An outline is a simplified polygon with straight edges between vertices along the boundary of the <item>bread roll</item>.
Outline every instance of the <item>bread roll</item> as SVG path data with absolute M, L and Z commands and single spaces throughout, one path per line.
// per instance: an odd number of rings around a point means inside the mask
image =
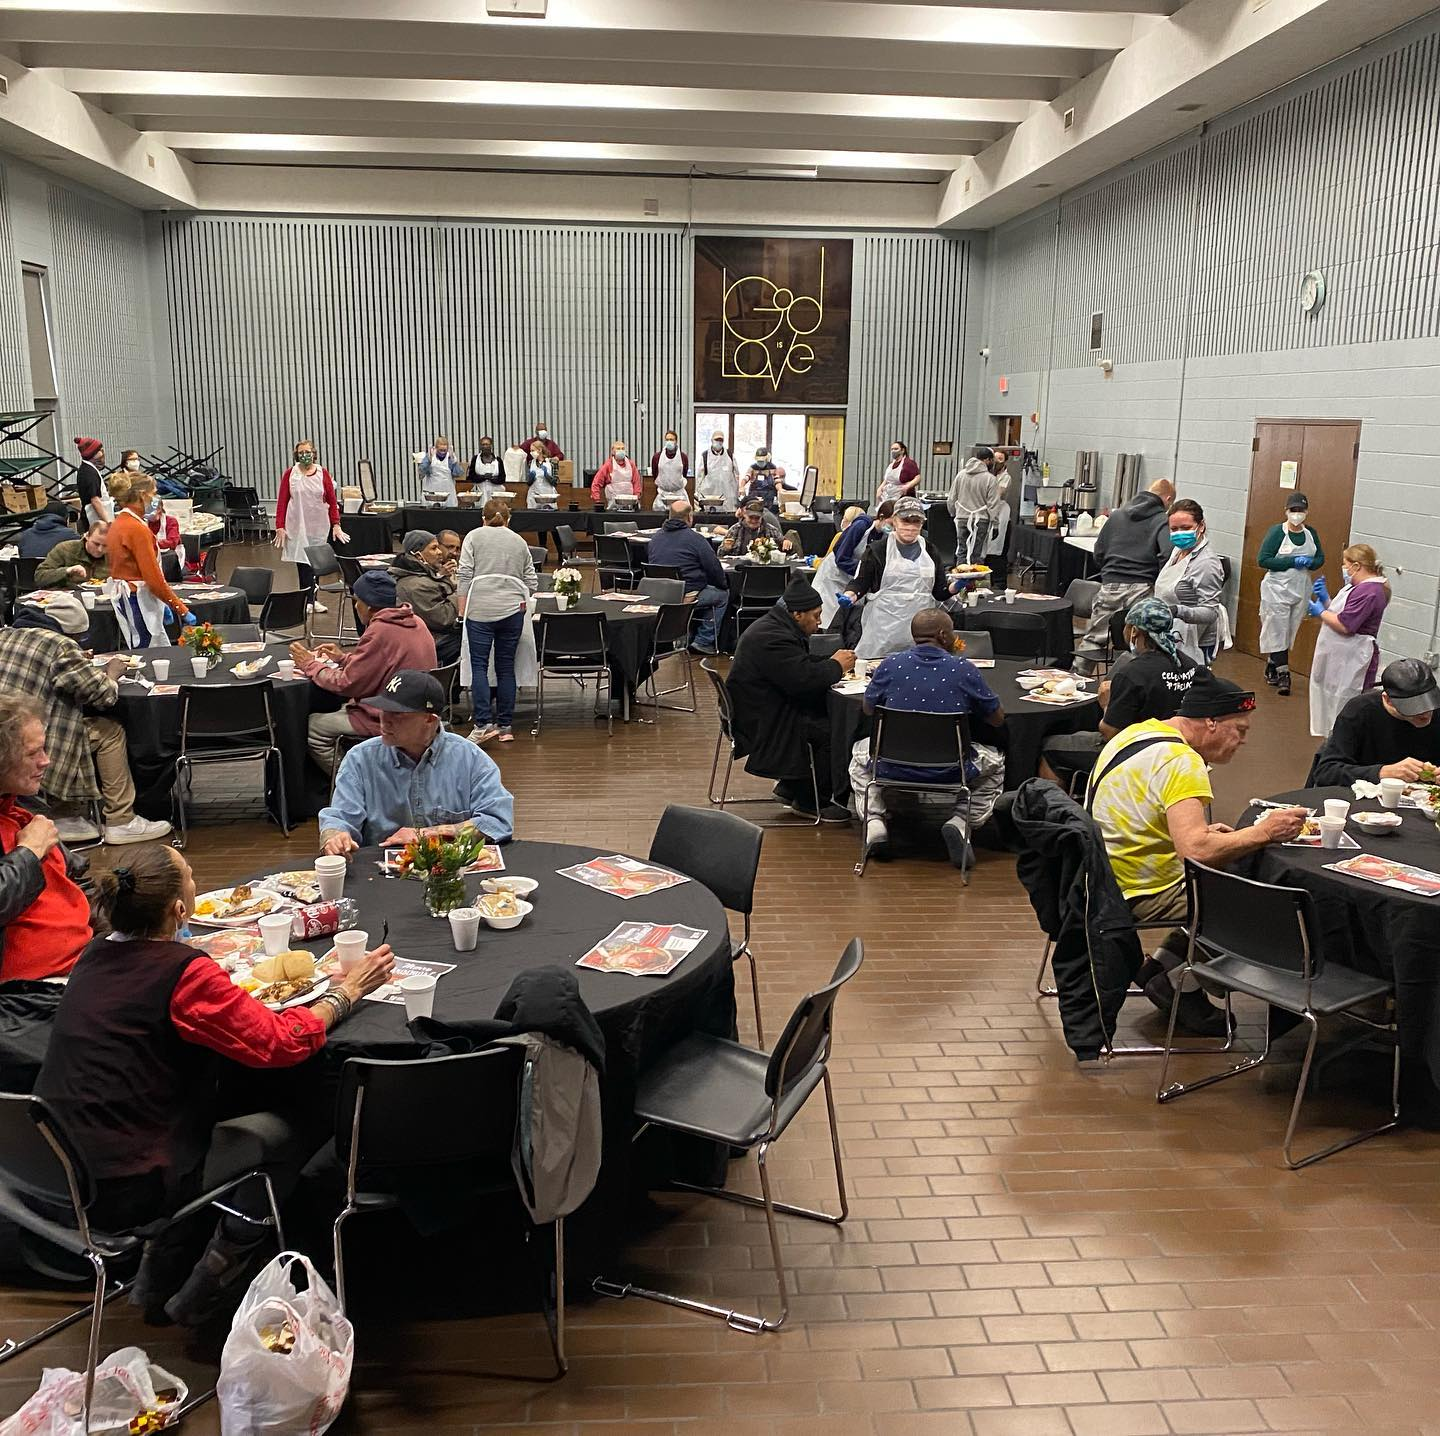
M 309 952 L 290 950 L 272 957 L 261 958 L 253 965 L 253 977 L 264 983 L 308 980 L 314 977 L 316 968 L 315 959 Z

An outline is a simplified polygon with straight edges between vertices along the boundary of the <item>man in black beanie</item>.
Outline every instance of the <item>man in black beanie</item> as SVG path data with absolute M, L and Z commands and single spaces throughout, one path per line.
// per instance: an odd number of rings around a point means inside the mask
M 1140 923 L 1188 920 L 1183 863 L 1186 858 L 1218 868 L 1275 842 L 1286 842 L 1298 836 L 1306 816 L 1304 808 L 1270 809 L 1252 826 L 1240 831 L 1206 820 L 1212 794 L 1207 765 L 1228 763 L 1245 742 L 1255 706 L 1255 695 L 1206 670 L 1198 671 L 1174 718 L 1145 720 L 1126 727 L 1105 746 L 1096 762 L 1089 789 L 1091 814 L 1102 832 L 1114 876 L 1133 914 Z M 1174 993 L 1169 973 L 1184 962 L 1187 933 L 1179 927 L 1167 934 L 1155 955 L 1146 961 L 1137 980 L 1155 1006 L 1168 1014 Z M 1178 1020 L 1187 1030 L 1202 1035 L 1224 1035 L 1224 1014 L 1201 991 L 1182 993 Z
M 814 815 L 817 786 L 821 819 L 847 823 L 849 810 L 832 802 L 830 733 L 827 698 L 829 687 L 854 667 L 854 651 L 842 650 L 827 658 L 810 653 L 809 639 L 820 627 L 821 597 L 809 581 L 798 578 L 790 583 L 781 601 L 747 628 L 739 641 L 726 683 L 731 700 L 737 756 L 746 757 L 746 771 L 779 779 L 775 791 L 780 800 L 796 810 Z M 812 754 L 815 778 L 811 777 Z

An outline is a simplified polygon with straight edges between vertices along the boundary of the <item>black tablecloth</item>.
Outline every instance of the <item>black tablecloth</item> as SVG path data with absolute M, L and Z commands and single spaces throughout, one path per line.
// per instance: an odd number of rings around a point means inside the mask
M 1012 527 L 1011 561 L 1030 557 L 1046 567 L 1046 572 L 1038 581 L 1043 591 L 1062 596 L 1073 579 L 1093 576 L 1096 571 L 1093 556 L 1084 550 L 1064 542 L 1057 530 L 1037 529 L 1030 522 L 1020 522 Z
M 193 597 L 194 585 L 171 585 L 192 610 L 199 621 L 214 624 L 242 624 L 252 622 L 247 598 L 241 590 L 228 588 L 212 597 Z M 103 602 L 91 613 L 91 621 L 85 645 L 98 652 L 113 652 L 123 646 L 124 641 L 112 608 Z M 178 637 L 180 625 L 176 623 L 169 625 L 171 637 Z
M 129 760 L 137 792 L 137 808 L 146 818 L 171 818 L 171 794 L 179 745 L 179 695 L 156 695 L 130 682 L 121 681 L 119 699 L 111 714 L 126 730 Z M 309 712 L 338 708 L 338 701 L 300 676 L 288 681 L 275 678 L 274 662 L 259 674 L 272 677 L 271 708 L 285 781 L 288 814 L 291 824 L 317 814 L 328 798 L 328 786 L 318 768 L 309 760 L 306 738 Z M 168 683 L 211 687 L 239 682 L 232 673 L 235 664 L 260 656 L 253 652 L 223 653 L 219 665 L 208 672 L 204 680 L 194 679 L 189 649 L 156 647 L 136 651 L 145 661 L 144 676 L 154 681 L 153 661 L 157 658 L 171 661 Z M 280 642 L 267 646 L 276 659 L 288 656 L 289 643 Z M 271 808 L 278 822 L 279 811 Z
M 985 627 L 981 616 L 987 611 L 998 610 L 1007 613 L 1036 614 L 1045 620 L 1046 653 L 1048 662 L 1057 667 L 1068 667 L 1073 657 L 1073 607 L 1068 601 L 1058 598 L 1035 599 L 1019 598 L 1012 604 L 1004 602 L 1003 597 L 990 598 L 982 594 L 979 605 L 956 610 L 953 615 L 959 628 L 979 631 Z
M 606 1070 L 602 1080 L 603 1154 L 598 1189 L 576 1215 L 572 1238 L 577 1274 L 596 1264 L 614 1269 L 618 1222 L 631 1187 L 640 1183 L 632 1168 L 633 1107 L 637 1079 L 666 1050 L 692 1032 L 734 1037 L 735 1003 L 729 933 L 724 909 L 709 890 L 694 880 L 649 896 L 623 900 L 559 875 L 557 870 L 608 853 L 609 849 L 519 841 L 504 847 L 507 873 L 537 879 L 533 911 L 517 930 L 497 931 L 482 927 L 476 951 L 455 953 L 447 920 L 428 917 L 419 881 L 384 877 L 376 867 L 377 849 L 363 850 L 352 858 L 344 891 L 360 905 L 360 923 L 374 945 L 388 919 L 388 940 L 398 957 L 456 964 L 436 986 L 434 1017 L 454 1023 L 491 1017 L 516 974 L 556 963 L 576 971 L 582 998 L 596 1018 L 606 1040 Z M 699 946 L 665 977 L 640 977 L 572 968 L 575 960 L 623 921 L 678 922 L 707 932 Z M 401 1006 L 361 1001 L 350 1018 L 330 1035 L 322 1059 L 333 1082 L 337 1065 L 352 1057 L 397 1059 L 420 1055 Z M 685 1153 L 645 1143 L 641 1150 L 657 1180 L 667 1175 L 655 1163 L 705 1161 L 715 1149 Z M 688 1174 L 707 1180 L 716 1174 L 687 1167 Z M 467 877 L 467 890 L 478 893 L 480 877 Z M 331 945 L 325 941 L 306 945 L 321 954 Z
M 614 678 L 632 693 L 646 675 L 659 613 L 637 614 L 624 612 L 625 604 L 582 595 L 568 612 L 601 613 L 605 619 L 606 641 Z M 551 595 L 539 594 L 537 598 L 538 613 L 558 611 Z M 655 606 L 642 594 L 636 593 L 631 602 Z M 616 698 L 621 697 L 617 687 Z
M 578 534 L 599 532 L 605 521 L 634 521 L 638 528 L 657 528 L 663 523 L 666 515 L 649 510 L 561 509 L 531 509 L 519 508 L 511 511 L 510 527 L 517 532 L 544 536 L 560 525 L 567 525 Z M 400 511 L 404 530 L 421 529 L 433 532 L 448 528 L 463 534 L 484 524 L 483 507 L 404 505 Z
M 996 659 L 994 668 L 981 670 L 981 675 L 1000 700 L 1007 719 L 999 731 L 981 723 L 972 724 L 972 739 L 1004 746 L 1006 754 L 1005 788 L 1012 789 L 1037 773 L 1042 745 L 1052 735 L 1097 729 L 1100 712 L 1096 700 L 1066 707 L 1050 706 L 1027 700 L 1015 680 L 1018 673 L 1032 665 L 1020 660 Z M 837 801 L 842 802 L 850 788 L 848 771 L 853 743 L 870 733 L 872 724 L 863 707 L 863 694 L 841 694 L 832 689 L 828 697 L 831 722 L 832 775 Z
M 334 544 L 335 553 L 348 556 L 391 551 L 392 539 L 400 528 L 403 515 L 400 511 L 389 514 L 341 514 L 341 528 L 348 536 L 348 541 Z
M 1326 864 L 1358 855 L 1352 850 L 1341 852 L 1270 845 L 1248 861 L 1248 871 L 1264 881 L 1307 888 L 1315 898 L 1324 958 L 1369 973 L 1394 979 L 1402 1060 L 1402 1106 L 1407 1119 L 1440 1126 L 1440 897 L 1424 898 L 1326 870 Z M 1366 853 L 1440 872 L 1440 835 L 1434 822 L 1416 810 L 1402 810 L 1402 828 L 1392 836 L 1374 836 L 1349 823 L 1346 831 Z M 1277 799 L 1320 810 L 1326 798 L 1344 798 L 1358 811 L 1379 811 L 1378 801 L 1355 802 L 1349 788 L 1337 787 L 1282 793 Z M 1241 818 L 1241 827 L 1253 822 L 1259 813 L 1252 809 Z

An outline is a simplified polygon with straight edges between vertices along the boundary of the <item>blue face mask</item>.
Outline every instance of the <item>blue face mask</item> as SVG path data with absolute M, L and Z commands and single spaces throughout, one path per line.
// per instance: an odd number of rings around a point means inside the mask
M 1186 551 L 1193 549 L 1199 541 L 1199 533 L 1195 530 L 1171 531 L 1170 540 L 1175 549 Z

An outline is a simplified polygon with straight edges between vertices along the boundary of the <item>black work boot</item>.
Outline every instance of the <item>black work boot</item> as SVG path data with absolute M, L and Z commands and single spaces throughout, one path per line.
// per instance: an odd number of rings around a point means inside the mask
M 1276 692 L 1281 696 L 1291 696 L 1291 676 L 1289 668 L 1285 666 L 1277 670 Z

